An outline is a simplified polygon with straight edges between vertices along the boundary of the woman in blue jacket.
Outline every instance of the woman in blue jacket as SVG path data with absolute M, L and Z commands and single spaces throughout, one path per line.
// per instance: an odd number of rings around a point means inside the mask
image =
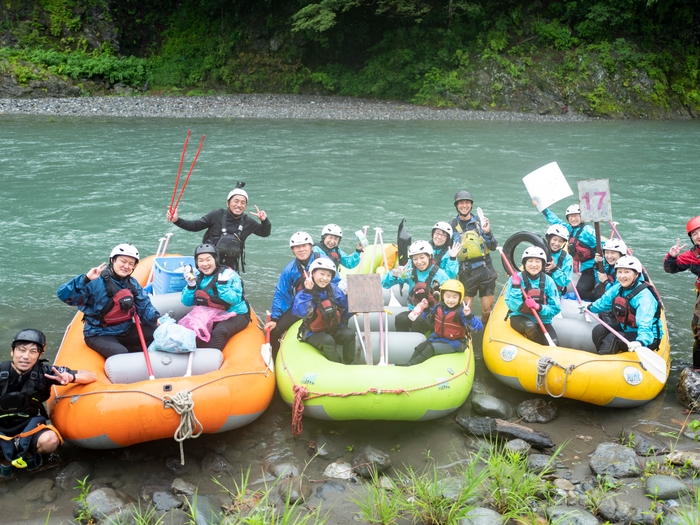
M 617 282 L 610 287 L 601 298 L 587 307 L 594 313 L 611 312 L 616 320 L 617 330 L 623 332 L 630 343 L 626 349 L 632 351 L 636 348 L 643 346 L 653 350 L 657 349 L 664 334 L 660 319 L 660 305 L 652 289 L 652 285 L 643 279 L 641 262 L 634 256 L 623 256 L 615 264 Z M 593 341 L 599 354 L 614 354 L 625 350 L 624 343 L 602 325 L 597 325 L 592 332 Z
M 510 277 L 506 287 L 505 302 L 509 309 L 510 323 L 512 328 L 534 342 L 544 345 L 548 343 L 532 312 L 536 311 L 549 335 L 556 345 L 558 341 L 557 335 L 552 325 L 552 319 L 561 311 L 560 304 L 560 296 L 555 283 L 543 270 L 548 258 L 543 249 L 533 246 L 526 249 L 521 257 L 524 271 L 515 273 Z M 523 289 L 528 299 L 523 298 Z
M 572 258 L 563 248 L 568 240 L 568 231 L 563 225 L 558 224 L 550 226 L 547 230 L 545 235 L 551 255 L 551 261 L 547 262 L 545 266 L 545 273 L 551 277 L 557 286 L 558 291 L 562 294 L 566 293 L 566 289 L 571 282 L 573 274 L 573 262 Z
M 313 251 L 319 255 L 324 255 L 332 260 L 337 268 L 341 265 L 349 269 L 355 268 L 360 262 L 361 256 L 363 249 L 362 244 L 358 242 L 355 251 L 349 255 L 342 251 L 339 247 L 343 235 L 342 230 L 337 224 L 328 224 L 323 229 L 321 235 L 321 242 L 313 246 Z
M 63 284 L 58 288 L 57 295 L 66 304 L 76 307 L 84 313 L 84 335 L 86 344 L 106 358 L 118 354 L 143 351 L 133 318 L 135 313 L 142 322 L 143 335 L 148 345 L 153 339 L 153 334 L 160 316 L 139 284 L 131 275 L 139 261 L 139 252 L 133 245 L 124 243 L 116 246 L 110 254 L 109 264 L 101 264 Z
M 457 256 L 461 247 L 459 243 L 452 243 L 453 234 L 453 230 L 450 224 L 441 220 L 434 225 L 431 234 L 431 244 L 433 248 L 433 261 L 452 279 L 456 279 L 459 272 L 459 263 Z
M 186 275 L 187 286 L 182 290 L 181 301 L 185 306 L 205 306 L 237 315 L 221 321 L 214 322 L 209 342 L 197 338 L 197 347 L 215 348 L 222 351 L 229 338 L 247 327 L 251 320 L 248 304 L 244 296 L 243 282 L 238 274 L 231 268 L 219 265 L 219 256 L 217 248 L 210 244 L 202 244 L 195 249 L 194 256 L 198 275 Z

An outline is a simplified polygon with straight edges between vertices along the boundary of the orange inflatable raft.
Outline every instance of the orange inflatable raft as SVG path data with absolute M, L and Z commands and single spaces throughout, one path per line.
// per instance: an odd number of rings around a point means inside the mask
M 115 383 L 111 382 L 105 369 L 105 358 L 86 346 L 83 335 L 82 312 L 78 312 L 68 327 L 55 360 L 56 364 L 94 371 L 98 377 L 96 382 L 86 385 L 72 384 L 62 387 L 54 387 L 48 403 L 52 423 L 60 432 L 65 440 L 81 447 L 96 449 L 111 449 L 174 436 L 178 441 L 199 433 L 220 433 L 241 427 L 257 419 L 270 404 L 275 387 L 275 375 L 261 355 L 261 348 L 265 341 L 253 311 L 250 325 L 229 340 L 222 353 L 212 349 L 219 357 L 211 371 L 196 376 L 200 350 L 196 351 L 192 377 L 183 377 L 181 370 L 176 377 L 155 371 L 165 369 L 161 363 L 187 359 L 187 354 L 150 353 L 156 378 L 148 381 L 143 354 L 125 354 L 125 358 L 140 360 L 142 370 L 138 371 L 143 380 Z M 147 279 L 154 262 L 153 256 L 140 261 L 133 276 L 143 285 Z M 163 312 L 154 299 L 154 306 Z M 168 294 L 176 299 L 180 294 Z M 201 352 L 202 359 L 207 352 Z

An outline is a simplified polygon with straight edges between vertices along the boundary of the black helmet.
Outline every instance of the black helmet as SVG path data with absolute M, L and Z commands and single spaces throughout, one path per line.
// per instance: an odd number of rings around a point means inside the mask
M 46 339 L 45 335 L 41 331 L 34 329 L 24 329 L 19 332 L 15 337 L 12 343 L 13 350 L 17 344 L 24 342 L 28 342 L 37 344 L 39 346 L 40 352 L 44 352 L 46 345 Z
M 472 204 L 474 200 L 472 195 L 469 191 L 465 190 L 460 190 L 455 194 L 454 199 L 454 205 L 456 206 L 458 202 L 464 200 L 468 200 L 472 202 Z
M 206 243 L 200 245 L 196 248 L 194 253 L 195 265 L 198 269 L 197 263 L 197 259 L 198 255 L 207 253 L 212 255 L 216 261 L 217 267 L 219 263 L 219 256 L 217 248 L 211 244 Z

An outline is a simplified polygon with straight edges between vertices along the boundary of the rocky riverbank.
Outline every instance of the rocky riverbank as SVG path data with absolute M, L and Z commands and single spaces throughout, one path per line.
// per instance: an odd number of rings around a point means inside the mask
M 0 115 L 22 115 L 88 117 L 189 118 L 232 118 L 355 120 L 406 120 L 524 121 L 541 122 L 586 121 L 591 118 L 578 114 L 548 115 L 499 111 L 472 111 L 454 108 L 434 108 L 398 102 L 377 101 L 342 97 L 261 94 L 257 95 L 232 95 L 189 97 L 136 96 L 44 98 L 0 98 Z

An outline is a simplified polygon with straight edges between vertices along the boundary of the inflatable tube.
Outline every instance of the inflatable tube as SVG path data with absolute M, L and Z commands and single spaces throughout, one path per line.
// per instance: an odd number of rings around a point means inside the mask
M 514 268 L 519 269 L 522 265 L 520 259 L 516 262 L 514 259 L 515 250 L 522 242 L 542 248 L 546 252 L 548 261 L 551 261 L 551 253 L 546 241 L 542 237 L 535 233 L 526 231 L 521 231 L 510 236 L 505 242 L 503 246 L 503 252 L 512 266 Z M 509 276 L 509 270 L 504 261 L 502 261 L 504 269 Z

